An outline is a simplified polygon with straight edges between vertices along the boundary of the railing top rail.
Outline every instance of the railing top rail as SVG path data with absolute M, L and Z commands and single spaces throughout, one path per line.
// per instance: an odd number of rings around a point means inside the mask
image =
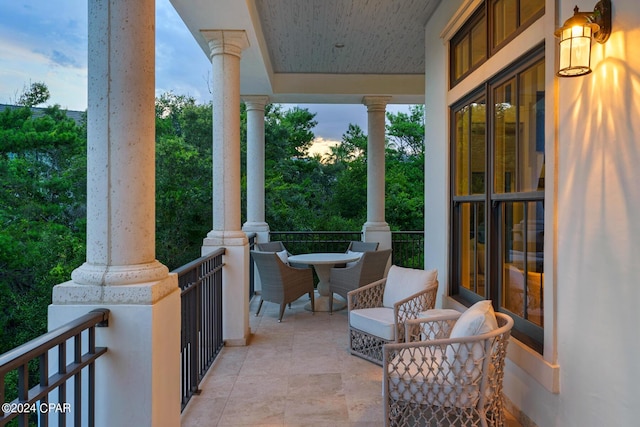
M 97 324 L 105 324 L 108 322 L 110 310 L 106 309 L 96 309 L 80 317 L 34 339 L 1 355 L 0 356 L 0 374 L 4 374 L 23 365 L 29 361 L 39 356 L 55 346 L 63 343 L 70 338 Z
M 321 235 L 326 234 L 362 234 L 362 231 L 270 231 L 270 234 L 317 234 Z
M 212 258 L 222 255 L 226 252 L 224 248 L 220 248 L 207 254 L 184 265 L 172 271 L 172 273 L 180 274 L 193 268 Z

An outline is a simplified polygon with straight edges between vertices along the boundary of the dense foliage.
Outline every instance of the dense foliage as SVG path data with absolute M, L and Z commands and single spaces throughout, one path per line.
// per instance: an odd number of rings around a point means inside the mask
M 28 106 L 48 97 L 46 87 L 36 83 L 22 99 L 26 107 L 0 111 L 0 287 L 0 354 L 46 331 L 46 315 L 53 285 L 70 280 L 71 271 L 85 261 L 86 217 L 86 128 L 84 123 L 76 123 L 57 107 L 44 108 L 36 117 Z M 266 220 L 274 231 L 301 230 L 359 231 L 366 220 L 366 187 L 367 137 L 358 126 L 350 125 L 328 157 L 310 156 L 308 151 L 314 140 L 315 114 L 303 108 L 284 109 L 281 105 L 268 105 L 265 114 L 265 174 Z M 172 269 L 198 258 L 203 238 L 212 226 L 212 128 L 211 105 L 199 105 L 192 98 L 168 93 L 156 99 L 156 180 L 157 259 Z M 386 218 L 393 230 L 420 230 L 423 226 L 423 107 L 414 106 L 409 114 L 387 114 L 388 132 L 386 167 Z M 241 112 L 242 159 L 246 158 L 246 112 L 243 104 Z M 246 195 L 245 164 L 243 160 L 242 194 Z M 245 219 L 246 201 L 243 197 L 242 223 Z

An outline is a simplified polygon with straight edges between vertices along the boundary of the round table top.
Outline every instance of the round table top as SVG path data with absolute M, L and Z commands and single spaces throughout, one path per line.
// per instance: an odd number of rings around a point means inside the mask
M 307 264 L 333 264 L 351 262 L 359 259 L 362 254 L 354 253 L 349 254 L 345 253 L 307 253 L 309 254 L 290 255 L 288 258 L 289 262 Z

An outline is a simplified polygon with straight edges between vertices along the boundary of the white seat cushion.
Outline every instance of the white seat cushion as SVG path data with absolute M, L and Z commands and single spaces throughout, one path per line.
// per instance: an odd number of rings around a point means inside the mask
M 439 406 L 464 408 L 475 405 L 479 394 L 479 381 L 473 381 L 465 382 L 456 377 L 456 372 L 450 368 L 449 363 L 443 360 L 443 355 L 440 347 L 433 347 L 429 349 L 402 349 L 388 366 L 389 396 L 394 400 Z
M 367 333 L 389 341 L 395 341 L 395 322 L 393 309 L 381 307 L 372 308 L 358 309 L 349 312 L 349 318 L 350 326 Z
M 437 269 L 429 270 L 423 270 L 401 267 L 392 265 L 389 271 L 386 281 L 383 297 L 383 306 L 389 308 L 393 308 L 395 303 L 423 290 L 436 283 L 437 279 Z

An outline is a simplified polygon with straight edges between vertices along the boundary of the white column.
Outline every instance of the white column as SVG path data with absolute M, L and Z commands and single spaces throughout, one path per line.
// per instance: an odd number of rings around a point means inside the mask
M 368 118 L 367 172 L 367 221 L 363 226 L 363 241 L 376 241 L 380 243 L 379 249 L 391 249 L 391 235 L 390 228 L 385 221 L 385 120 L 386 106 L 391 98 L 379 96 L 363 97 L 363 104 L 367 106 Z
M 176 276 L 168 273 L 167 267 L 155 260 L 155 0 L 105 0 L 89 2 L 88 15 L 89 26 L 88 53 L 87 242 L 86 262 L 72 273 L 72 280 L 54 287 L 49 314 L 49 329 L 55 328 L 97 307 L 111 309 L 110 326 L 97 330 L 97 343 L 109 351 L 96 362 L 96 425 L 174 426 L 180 423 L 180 293 Z
M 211 52 L 213 81 L 213 228 L 204 240 L 202 250 L 203 255 L 222 247 L 226 248 L 223 275 L 223 335 L 226 345 L 246 345 L 249 335 L 249 249 L 247 236 L 241 229 L 241 218 L 240 105 L 240 65 L 241 53 L 249 44 L 246 33 L 241 30 L 201 30 L 202 34 L 208 42 Z
M 247 115 L 247 220 L 242 228 L 246 232 L 257 232 L 257 242 L 268 242 L 269 227 L 265 220 L 265 107 L 269 100 L 268 96 L 246 96 L 242 98 L 245 102 Z

